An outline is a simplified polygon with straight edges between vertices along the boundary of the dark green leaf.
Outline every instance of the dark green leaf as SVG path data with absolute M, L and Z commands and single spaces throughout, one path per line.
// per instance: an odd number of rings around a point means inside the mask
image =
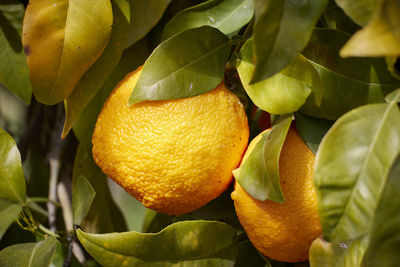
M 147 100 L 166 100 L 190 97 L 204 93 L 213 89 L 221 82 L 224 74 L 225 64 L 229 54 L 230 40 L 218 30 L 214 28 L 206 26 L 187 30 L 176 35 L 160 44 L 153 52 L 147 60 L 137 83 L 128 101 L 129 104 L 133 104 Z
M 309 260 L 311 266 L 325 267 L 351 267 L 360 266 L 362 259 L 368 244 L 368 236 L 363 236 L 353 240 L 339 241 L 330 243 L 325 241 L 321 237 L 316 239 L 312 244 L 309 253 Z
M 74 132 L 81 144 L 81 145 L 86 147 L 86 149 L 91 150 L 91 139 L 97 117 L 101 110 L 105 101 L 113 89 L 117 84 L 128 73 L 132 71 L 144 62 L 147 57 L 150 53 L 146 40 L 142 40 L 124 51 L 123 55 L 119 63 L 107 80 L 88 104 L 75 124 L 73 128 Z
M 39 242 L 35 243 L 26 243 L 14 245 L 8 247 L 0 251 L 0 266 L 5 267 L 44 267 L 49 266 L 54 256 L 56 248 L 57 240 L 53 237 L 48 237 L 48 238 Z
M 399 262 L 398 255 L 398 251 L 400 251 L 400 241 L 399 237 L 400 229 L 400 200 L 398 196 L 400 195 L 400 156 L 398 155 L 388 174 L 387 180 L 376 210 L 372 225 L 370 237 L 370 243 L 364 258 L 364 266 L 380 266 L 393 267 L 398 266 Z
M 351 239 L 368 232 L 380 194 L 383 182 L 382 178 L 388 171 L 394 159 L 400 150 L 400 112 L 395 101 L 388 104 L 373 104 L 360 107 L 349 112 L 340 118 L 331 128 L 322 140 L 316 157 L 314 177 L 314 183 L 317 191 L 319 202 L 319 211 L 324 237 L 329 241 L 335 241 Z
M 338 31 L 325 29 L 315 29 L 308 45 L 302 53 L 311 63 L 317 71 L 321 82 L 322 100 L 319 106 L 314 97 L 309 97 L 301 109 L 302 112 L 308 115 L 327 119 L 331 120 L 335 120 L 346 112 L 359 106 L 369 103 L 383 102 L 385 95 L 399 87 L 399 80 L 394 79 L 386 69 L 385 63 L 383 59 L 364 58 L 350 58 L 344 59 L 338 56 L 338 52 L 343 45 L 348 39 L 347 34 Z
M 238 30 L 249 22 L 253 15 L 254 9 L 253 0 L 211 0 L 196 6 L 191 7 L 182 11 L 176 15 L 166 24 L 161 38 L 164 40 L 169 38 L 177 33 L 190 29 L 206 25 L 217 28 L 223 33 L 229 36 L 234 35 Z
M 400 3 L 396 0 L 383 0 L 379 5 L 379 7 L 370 23 L 365 27 L 354 34 L 351 38 L 340 51 L 340 55 L 343 57 L 373 57 L 396 56 L 400 56 L 400 21 L 399 17 L 400 11 Z
M 349 17 L 355 22 L 361 26 L 362 26 L 366 25 L 372 16 L 380 0 L 359 0 L 355 1 L 351 0 L 335 0 L 338 6 L 340 6 Z
M 396 63 L 397 63 L 399 58 L 395 56 L 388 56 L 386 57 L 385 58 L 385 62 L 386 60 L 388 70 L 392 75 L 394 77 L 397 79 L 400 79 L 400 70 L 396 68 Z
M 321 19 L 323 23 L 324 28 L 327 28 L 341 31 L 351 35 L 355 32 L 361 28 L 356 24 L 344 13 L 342 9 L 335 5 L 333 5 L 326 8 Z
M 313 28 L 327 4 L 329 0 L 306 0 L 302 1 L 276 0 L 267 1 L 263 0 L 255 0 L 255 23 L 253 33 L 254 37 L 255 69 L 251 83 L 255 83 L 270 77 L 279 72 L 291 62 L 306 45 L 311 35 Z
M 109 41 L 113 19 L 110 0 L 96 0 L 96 5 L 90 0 L 61 0 L 56 3 L 52 0 L 30 0 L 24 18 L 22 40 L 26 53 L 33 93 L 39 102 L 47 104 L 55 104 L 65 99 L 72 91 L 82 77 L 99 57 Z
M 145 0 L 147 1 L 139 0 L 130 0 L 130 27 L 128 39 L 125 47 L 129 47 L 145 36 L 157 23 L 161 18 L 165 10 L 171 1 L 172 0 Z
M 66 117 L 62 137 L 65 137 L 79 117 L 88 103 L 94 96 L 110 75 L 119 62 L 123 52 L 123 45 L 127 39 L 128 35 L 128 30 L 129 24 L 126 20 L 120 9 L 114 4 L 113 7 L 113 29 L 111 33 L 110 40 L 102 54 L 90 69 L 83 76 L 75 88 L 65 101 Z
M 392 92 L 385 97 L 386 102 L 388 102 L 388 103 L 392 101 L 395 101 L 400 102 L 400 99 L 398 99 L 397 96 L 399 94 L 400 90 L 400 88 Z M 397 101 L 396 99 L 397 98 Z
M 164 228 L 173 223 L 174 216 L 156 212 L 156 211 L 150 209 L 146 209 L 146 211 L 145 216 L 143 221 L 142 232 L 149 233 L 156 233 L 160 231 Z
M 237 258 L 234 266 L 237 267 L 247 267 L 268 266 L 266 262 L 256 249 L 254 247 L 249 240 L 246 240 L 239 243 L 238 257 Z
M 316 154 L 318 150 L 320 142 L 334 122 L 326 120 L 311 117 L 304 115 L 299 112 L 298 111 L 295 115 L 296 128 L 304 141 L 314 154 Z
M 263 201 L 267 200 L 267 199 L 278 202 L 284 202 L 284 197 L 281 190 L 279 180 L 279 156 L 292 120 L 292 115 L 286 115 L 281 117 L 273 127 L 260 135 L 252 141 L 255 142 L 254 148 L 248 148 L 249 153 L 239 168 L 233 171 L 235 178 L 243 188 L 247 192 L 254 198 Z
M 96 193 L 95 197 L 86 216 L 80 225 L 85 231 L 93 233 L 103 233 L 117 231 L 122 231 L 126 230 L 126 227 L 124 219 L 120 211 L 114 202 L 110 193 L 107 181 L 107 178 L 95 163 L 92 158 L 91 153 L 86 150 L 84 146 L 80 145 L 78 148 L 74 164 L 73 175 L 73 182 L 75 185 L 75 180 L 82 175 L 89 181 Z
M 8 228 L 18 217 L 19 214 L 22 210 L 22 206 L 6 200 L 0 199 L 0 219 L 1 217 L 0 224 L 0 239 L 1 239 Z
M 130 0 L 113 0 L 112 4 L 113 3 L 115 3 L 117 5 L 119 10 L 121 11 L 127 22 L 130 22 Z M 114 8 L 113 6 L 113 10 L 114 12 Z
M 80 175 L 79 177 L 74 180 L 72 196 L 72 205 L 74 220 L 74 224 L 80 225 L 83 220 L 87 214 L 89 210 L 96 193 L 94 189 L 88 180 L 84 176 Z
M 26 198 L 26 189 L 25 180 L 22 168 L 20 154 L 13 138 L 6 132 L 0 128 L 0 199 L 8 200 L 12 202 L 17 203 L 24 205 Z
M 101 264 L 105 266 L 121 266 L 125 265 L 134 266 L 138 265 L 145 266 L 233 266 L 237 255 L 237 244 L 235 231 L 229 226 L 223 223 L 207 221 L 183 221 L 170 225 L 157 234 L 146 234 L 134 232 L 115 233 L 100 235 L 94 235 L 85 233 L 80 230 L 77 231 L 78 238 L 87 251 Z
M 0 4 L 0 83 L 2 83 L 12 92 L 28 105 L 31 99 L 31 87 L 28 67 L 26 61 L 24 50 L 22 46 L 21 39 L 22 23 L 24 15 L 24 6 L 19 0 L 3 0 Z
M 311 93 L 312 88 L 319 89 L 318 83 L 319 79 L 318 75 L 311 64 L 307 60 L 299 55 L 292 63 L 279 73 L 270 78 L 254 84 L 249 84 L 254 70 L 254 66 L 252 62 L 253 55 L 252 51 L 253 39 L 249 39 L 243 46 L 240 51 L 239 58 L 237 65 L 237 69 L 242 83 L 248 95 L 256 106 L 272 114 L 287 114 L 298 110 L 304 103 Z M 318 95 L 317 91 L 314 95 Z

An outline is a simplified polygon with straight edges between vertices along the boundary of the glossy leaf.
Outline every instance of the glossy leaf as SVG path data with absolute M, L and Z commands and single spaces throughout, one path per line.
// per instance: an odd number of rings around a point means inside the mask
M 26 61 L 24 50 L 21 43 L 22 22 L 24 14 L 24 6 L 19 0 L 3 0 L 0 4 L 0 80 L 5 86 L 25 103 L 29 105 L 31 98 L 31 87 L 28 67 Z
M 237 69 L 242 83 L 246 92 L 253 102 L 257 106 L 261 109 L 273 114 L 287 114 L 298 110 L 305 102 L 314 87 L 316 92 L 314 95 L 319 95 L 317 91 L 320 88 L 318 75 L 310 63 L 299 55 L 292 63 L 279 73 L 270 78 L 254 84 L 249 84 L 254 70 L 254 66 L 252 62 L 253 55 L 252 50 L 253 40 L 249 39 L 243 46 L 240 51 L 239 58 L 237 65 Z
M 339 52 L 342 57 L 373 57 L 396 56 L 400 56 L 400 22 L 399 18 L 400 10 L 400 3 L 396 0 L 383 0 L 369 24 L 362 29 L 355 33 Z
M 326 120 L 311 117 L 304 115 L 299 112 L 298 111 L 295 115 L 296 128 L 302 138 L 313 153 L 316 154 L 322 139 L 325 135 L 334 122 Z
M 151 52 L 146 41 L 142 40 L 124 51 L 120 61 L 117 66 L 109 77 L 93 98 L 89 102 L 78 119 L 73 128 L 75 136 L 77 137 L 81 145 L 85 147 L 89 152 L 91 149 L 91 139 L 97 117 L 101 110 L 105 101 L 118 82 L 123 79 L 126 74 L 136 69 L 139 65 L 143 64 L 146 59 Z
M 80 225 L 84 218 L 87 214 L 89 210 L 96 193 L 94 189 L 88 180 L 84 176 L 80 176 L 74 180 L 73 188 L 72 201 L 72 205 L 74 220 L 74 224 Z
M 162 36 L 163 40 L 167 39 L 176 34 L 185 30 L 206 25 L 219 29 L 223 33 L 229 36 L 233 35 L 245 25 L 249 22 L 253 15 L 254 11 L 253 0 L 210 0 L 208 1 L 193 7 L 187 8 L 176 15 L 165 25 Z
M 113 200 L 108 187 L 107 178 L 92 159 L 90 151 L 89 153 L 84 146 L 79 145 L 74 163 L 73 176 L 73 181 L 74 185 L 80 176 L 84 176 L 90 183 L 96 193 L 91 206 L 87 214 L 84 218 L 80 225 L 81 228 L 90 233 L 102 233 L 118 231 L 125 231 L 126 227 L 124 219 L 120 211 Z
M 202 94 L 215 88 L 222 80 L 224 74 L 225 64 L 230 51 L 230 40 L 217 29 L 207 26 L 187 30 L 176 35 L 160 44 L 153 52 L 147 60 L 137 83 L 128 101 L 129 105 L 148 100 L 164 100 L 184 98 Z
M 254 45 L 255 70 L 250 83 L 255 83 L 270 77 L 279 72 L 289 64 L 307 44 L 312 32 L 312 30 L 327 4 L 329 0 L 307 0 L 303 1 L 275 0 L 268 1 L 262 0 L 255 0 L 255 24 L 253 29 Z
M 171 225 L 167 227 L 160 232 L 155 234 L 146 234 L 134 232 L 117 233 L 113 233 L 101 235 L 92 235 L 79 230 L 77 232 L 78 237 L 85 249 L 101 264 L 105 266 L 120 266 L 127 265 L 132 266 L 136 265 L 145 266 L 215 266 L 233 266 L 237 255 L 237 250 L 236 233 L 231 227 L 223 223 L 208 221 L 183 221 Z
M 123 52 L 124 44 L 127 40 L 129 23 L 126 20 L 121 10 L 115 5 L 113 5 L 113 29 L 107 46 L 102 54 L 99 58 L 80 80 L 75 88 L 65 101 L 66 117 L 62 136 L 65 137 L 79 117 L 88 103 L 94 96 L 104 83 L 113 71 L 119 62 Z
M 17 147 L 15 142 L 11 136 L 6 132 L 0 128 L 0 199 L 8 200 L 12 202 L 24 205 L 26 198 L 26 189 L 25 180 L 22 168 L 20 154 Z
M 30 72 L 33 92 L 38 101 L 45 104 L 55 104 L 63 100 L 69 95 L 83 75 L 93 64 L 101 54 L 106 46 L 110 36 L 112 21 L 112 10 L 110 0 L 98 0 L 94 3 L 88 0 L 39 0 L 31 0 L 27 8 L 23 24 L 23 43 Z
M 22 206 L 6 200 L 0 199 L 0 219 L 1 217 L 0 224 L 0 241 L 4 234 L 7 230 L 10 225 L 18 218 L 19 214 L 22 210 Z
M 314 97 L 310 96 L 300 110 L 306 114 L 311 116 L 323 118 L 331 120 L 335 120 L 348 111 L 362 105 L 369 103 L 383 102 L 385 95 L 399 87 L 399 80 L 394 79 L 386 69 L 385 63 L 383 59 L 363 58 L 348 58 L 344 59 L 338 56 L 339 50 L 348 39 L 348 35 L 342 32 L 326 29 L 316 29 L 313 34 L 307 47 L 301 52 L 311 63 L 319 74 L 321 85 L 321 102 L 319 106 Z
M 364 260 L 364 266 L 381 266 L 394 267 L 399 265 L 398 252 L 400 249 L 400 241 L 398 237 L 400 230 L 400 216 L 399 212 L 400 206 L 400 200 L 398 197 L 400 193 L 400 156 L 398 155 L 388 174 L 387 180 L 377 207 L 371 228 L 370 241 Z
M 363 236 L 353 240 L 339 241 L 330 243 L 324 240 L 320 237 L 314 240 L 310 248 L 309 254 L 309 258 L 310 266 L 327 267 L 351 267 L 360 266 L 364 254 L 368 244 L 368 236 Z
M 139 0 L 130 0 L 130 16 L 131 20 L 130 23 L 130 27 L 128 39 L 125 47 L 129 47 L 145 36 L 157 23 L 161 18 L 164 12 L 168 6 L 171 0 L 145 0 L 147 1 Z
M 325 136 L 322 141 L 316 157 L 314 177 L 314 181 L 319 201 L 319 213 L 324 236 L 329 241 L 336 241 L 350 239 L 368 232 L 384 181 L 383 177 L 390 167 L 394 159 L 400 150 L 400 112 L 395 101 L 388 104 L 373 104 L 360 107 L 349 112 L 340 118 L 331 128 Z
M 57 242 L 54 237 L 48 237 L 48 238 L 39 242 L 35 243 L 24 243 L 10 246 L 0 251 L 0 266 L 5 267 L 12 267 L 16 266 L 21 267 L 44 267 L 49 266 L 54 256 L 56 248 Z
M 360 0 L 356 1 L 350 0 L 335 0 L 338 6 L 340 6 L 349 17 L 355 22 L 361 26 L 362 26 L 366 25 L 373 15 L 374 12 L 380 0 Z
M 281 150 L 283 145 L 292 120 L 292 115 L 287 115 L 280 118 L 273 127 L 262 134 L 261 135 L 255 145 L 239 168 L 233 171 L 234 176 L 236 180 L 246 192 L 250 194 L 254 198 L 263 201 L 268 199 L 277 202 L 284 202 L 284 197 L 281 190 L 279 180 L 279 159 Z

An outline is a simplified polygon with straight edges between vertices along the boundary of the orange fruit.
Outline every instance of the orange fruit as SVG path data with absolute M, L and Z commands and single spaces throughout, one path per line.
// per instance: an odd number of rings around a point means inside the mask
M 125 77 L 116 87 L 106 102 L 98 118 L 92 138 L 94 160 L 106 174 L 147 207 L 166 214 L 184 214 L 199 208 L 218 196 L 228 187 L 232 180 L 232 170 L 237 167 L 246 148 L 249 134 L 247 118 L 244 109 L 237 96 L 225 87 L 223 83 L 213 90 L 204 94 L 183 99 L 162 101 L 147 101 L 127 106 L 127 101 L 141 73 L 141 67 Z
M 284 203 L 273 202 L 269 200 L 264 201 L 260 201 L 250 196 L 236 181 L 234 193 L 232 191 L 232 197 L 238 217 L 250 240 L 259 251 L 266 256 L 274 260 L 289 262 L 300 262 L 308 259 L 308 252 L 312 242 L 316 238 L 321 234 L 321 229 L 318 212 L 317 194 L 314 188 L 312 179 L 315 156 L 307 146 L 297 132 L 293 126 L 291 126 L 282 148 L 279 160 L 279 171 L 281 188 L 285 199 Z M 250 144 L 242 161 L 250 154 L 255 145 L 261 138 L 261 133 Z

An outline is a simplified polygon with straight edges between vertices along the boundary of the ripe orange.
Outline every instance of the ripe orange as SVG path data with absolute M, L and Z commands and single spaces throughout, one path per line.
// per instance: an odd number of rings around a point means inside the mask
M 317 196 L 312 181 L 313 168 L 315 156 L 301 138 L 292 125 L 284 142 L 279 161 L 280 184 L 285 199 L 285 203 L 279 203 L 268 200 L 264 201 L 260 201 L 252 197 L 236 182 L 234 191 L 232 195 L 238 217 L 250 240 L 253 244 L 261 253 L 270 258 L 275 260 L 287 262 L 300 262 L 308 259 L 308 251 L 313 240 L 321 234 L 321 229 L 318 212 Z M 243 159 L 244 160 L 261 138 L 261 133 L 251 143 Z
M 141 68 L 129 74 L 118 84 L 105 104 L 98 118 L 92 138 L 94 160 L 106 174 L 147 207 L 168 214 L 183 214 L 195 210 L 221 194 L 229 185 L 232 180 L 232 171 L 239 163 L 247 145 L 249 133 L 247 118 L 244 109 L 237 96 L 225 87 L 223 82 L 215 89 L 207 93 L 185 99 L 162 101 L 147 101 L 127 107 L 127 100 L 138 79 L 141 72 Z

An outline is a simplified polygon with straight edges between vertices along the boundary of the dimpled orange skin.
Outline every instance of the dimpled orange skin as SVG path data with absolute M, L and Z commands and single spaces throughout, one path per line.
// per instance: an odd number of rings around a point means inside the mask
M 164 101 L 149 101 L 127 106 L 127 101 L 141 71 L 140 68 L 125 77 L 114 90 L 106 102 L 98 118 L 92 138 L 94 160 L 106 174 L 147 207 L 163 213 L 174 215 L 184 214 L 199 208 L 218 196 L 228 187 L 232 180 L 232 170 L 237 167 L 247 146 L 249 134 L 247 118 L 243 107 L 238 98 L 221 83 L 216 89 L 204 94 L 184 99 Z
M 250 240 L 253 244 L 261 253 L 270 258 L 275 260 L 287 262 L 300 262 L 308 259 L 308 252 L 312 242 L 316 238 L 321 234 L 321 229 L 318 212 L 317 196 L 312 181 L 313 166 L 315 157 L 311 150 L 308 148 L 292 125 L 289 131 L 281 152 L 279 163 L 280 184 L 285 199 L 284 203 L 273 202 L 268 200 L 262 201 L 253 198 L 236 182 L 234 191 L 231 196 L 234 202 L 237 215 Z M 251 143 L 243 159 L 247 156 L 261 137 L 261 133 Z

